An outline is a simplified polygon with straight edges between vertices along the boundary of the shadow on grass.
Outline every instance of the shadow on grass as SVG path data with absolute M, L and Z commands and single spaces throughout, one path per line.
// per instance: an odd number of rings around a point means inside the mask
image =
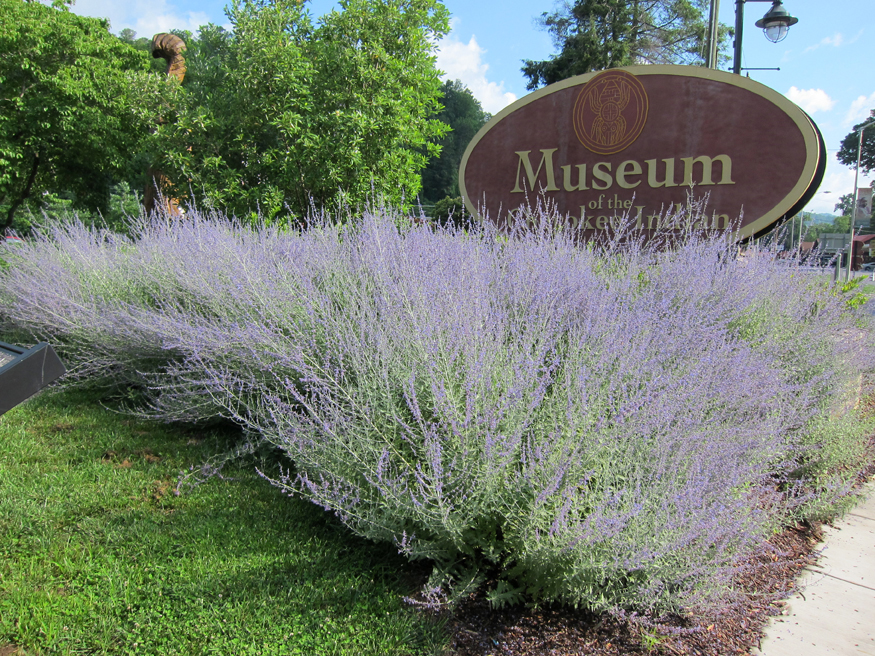
M 251 462 L 226 466 L 225 479 L 213 478 L 176 496 L 172 493 L 178 473 L 231 446 L 241 433 L 227 428 L 171 427 L 134 420 L 101 407 L 97 392 L 47 393 L 0 417 L 0 644 L 18 645 L 28 653 L 171 654 L 437 654 L 448 642 L 443 626 L 405 606 L 400 598 L 421 586 L 427 571 L 406 562 L 390 545 L 374 544 L 351 535 L 332 515 L 303 500 L 287 498 L 254 473 Z

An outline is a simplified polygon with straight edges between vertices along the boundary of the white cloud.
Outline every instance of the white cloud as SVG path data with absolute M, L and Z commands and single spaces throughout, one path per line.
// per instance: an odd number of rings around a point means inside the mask
M 789 90 L 785 95 L 792 101 L 798 105 L 808 113 L 813 113 L 819 111 L 830 111 L 836 103 L 823 89 L 800 89 L 792 85 Z
M 853 101 L 844 121 L 844 126 L 851 126 L 862 122 L 869 117 L 870 110 L 875 109 L 875 91 L 869 97 L 860 95 L 857 99 Z
M 833 152 L 831 152 L 828 161 L 824 179 L 818 191 L 806 207 L 804 211 L 835 213 L 835 206 L 841 196 L 853 193 L 855 171 L 837 161 Z M 859 180 L 859 187 L 869 186 L 869 177 L 861 174 Z
M 174 29 L 186 30 L 196 33 L 200 26 L 205 25 L 211 21 L 205 12 L 189 12 L 183 17 L 175 13 L 170 12 L 161 14 L 155 14 L 138 18 L 133 28 L 140 36 L 152 36 L 157 33 L 164 32 Z
M 827 46 L 840 47 L 846 43 L 844 36 L 840 33 L 837 33 L 830 37 L 825 37 L 818 43 L 808 47 L 803 52 L 803 54 L 817 49 L 823 46 Z
M 445 73 L 441 78 L 452 80 L 457 79 L 467 86 L 475 97 L 479 100 L 485 111 L 494 114 L 517 99 L 514 93 L 504 91 L 504 82 L 495 83 L 487 79 L 488 64 L 482 63 L 482 57 L 486 51 L 479 46 L 473 34 L 467 44 L 458 40 L 454 31 L 438 43 L 437 60 L 437 67 Z
M 71 9 L 75 14 L 109 19 L 112 32 L 116 33 L 125 28 L 130 28 L 136 31 L 138 37 L 151 38 L 154 34 L 174 29 L 188 30 L 195 33 L 200 26 L 210 22 L 210 16 L 204 12 L 185 11 L 165 0 L 130 0 L 126 2 L 117 2 L 117 0 L 77 0 Z

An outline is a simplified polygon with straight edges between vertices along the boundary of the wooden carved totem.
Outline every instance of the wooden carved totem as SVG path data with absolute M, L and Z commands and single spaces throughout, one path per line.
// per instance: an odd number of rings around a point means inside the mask
M 180 216 L 182 212 L 179 207 L 177 199 L 172 197 L 172 185 L 168 178 L 159 170 L 150 166 L 147 172 L 147 181 L 144 196 L 144 207 L 147 213 L 151 213 L 157 209 L 160 201 L 163 211 L 171 215 Z M 152 42 L 152 58 L 163 58 L 167 63 L 166 75 L 175 77 L 181 84 L 186 71 L 185 59 L 182 54 L 186 49 L 186 44 L 180 37 L 167 33 L 161 33 L 154 36 Z

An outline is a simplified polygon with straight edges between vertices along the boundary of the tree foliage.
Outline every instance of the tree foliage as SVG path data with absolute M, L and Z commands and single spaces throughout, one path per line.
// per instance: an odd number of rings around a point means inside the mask
M 146 53 L 149 57 L 152 71 L 162 75 L 166 75 L 167 62 L 161 58 L 154 58 L 151 56 L 152 50 L 152 37 L 137 37 L 137 32 L 130 28 L 124 28 L 118 34 L 118 38 L 138 50 Z
M 830 222 L 815 222 L 806 218 L 804 225 L 803 240 L 811 242 L 818 240 L 823 233 L 838 233 L 847 234 L 850 229 L 849 216 L 837 216 Z
M 841 213 L 841 215 L 850 217 L 853 212 L 854 193 L 849 193 L 841 196 L 835 205 L 834 210 Z
M 861 171 L 865 173 L 875 170 L 875 122 L 871 117 L 854 126 L 853 130 L 843 139 L 837 157 L 840 162 L 856 170 L 858 151 L 859 149 L 861 157 L 860 163 Z M 871 125 L 863 131 L 862 149 L 860 149 L 859 130 L 862 126 L 872 121 Z
M 708 12 L 708 0 L 577 0 L 573 3 L 567 0 L 557 12 L 541 14 L 541 24 L 551 34 L 559 54 L 542 61 L 526 60 L 522 69 L 530 90 L 577 75 L 609 68 L 634 64 L 703 64 L 706 57 Z M 729 33 L 728 27 L 720 25 L 720 43 L 724 43 Z
M 442 87 L 441 109 L 436 118 L 450 127 L 450 131 L 438 141 L 441 148 L 440 156 L 430 160 L 422 175 L 422 196 L 426 201 L 435 202 L 448 197 L 454 198 L 459 196 L 458 172 L 465 149 L 474 136 L 490 117 L 468 88 L 460 80 L 451 81 L 447 80 Z
M 433 218 L 437 224 L 444 227 L 453 226 L 464 229 L 468 226 L 470 218 L 464 205 L 464 201 L 462 197 L 453 197 L 448 196 L 436 202 L 433 211 Z
M 0 231 L 9 227 L 21 206 L 50 191 L 62 190 L 71 195 L 72 206 L 103 211 L 108 207 L 113 176 L 120 176 L 133 155 L 141 148 L 173 88 L 162 79 L 150 74 L 150 58 L 109 33 L 107 21 L 73 15 L 60 2 L 51 7 L 21 0 L 0 0 L 0 123 L 0 202 L 5 210 L 0 220 Z
M 437 148 L 432 142 L 443 134 L 446 126 L 431 117 L 437 112 L 440 82 L 434 62 L 435 41 L 448 31 L 448 12 L 438 0 L 341 0 L 340 9 L 324 16 L 315 27 L 302 3 L 295 0 L 235 0 L 226 11 L 233 28 L 231 33 L 213 25 L 202 28 L 198 39 L 187 38 L 185 96 L 174 118 L 163 123 L 157 136 L 165 157 L 160 166 L 176 184 L 179 196 L 190 195 L 243 217 L 257 211 L 270 220 L 287 208 L 300 218 L 312 208 L 364 203 L 373 193 L 393 203 L 414 199 L 420 187 L 419 171 Z

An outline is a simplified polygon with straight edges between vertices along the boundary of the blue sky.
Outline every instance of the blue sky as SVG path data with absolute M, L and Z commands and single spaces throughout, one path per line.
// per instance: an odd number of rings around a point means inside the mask
M 875 107 L 875 77 L 873 70 L 875 23 L 872 0 L 784 0 L 784 6 L 799 20 L 783 42 L 771 44 L 753 24 L 771 7 L 768 2 L 746 2 L 745 11 L 742 66 L 754 68 L 778 68 L 782 70 L 749 71 L 750 77 L 782 93 L 808 111 L 822 131 L 827 144 L 829 161 L 823 185 L 807 209 L 816 212 L 831 212 L 840 195 L 853 192 L 854 170 L 839 164 L 834 156 L 843 137 Z M 520 69 L 522 59 L 544 59 L 555 52 L 549 35 L 539 28 L 537 19 L 543 12 L 555 10 L 557 0 L 444 0 L 452 16 L 453 31 L 438 44 L 438 64 L 448 78 L 459 79 L 469 87 L 487 111 L 494 112 L 527 93 Z M 73 12 L 110 19 L 113 32 L 130 27 L 142 37 L 175 28 L 194 30 L 205 23 L 227 24 L 222 0 L 77 0 Z M 734 26 L 735 0 L 720 0 L 720 21 Z M 338 5 L 333 0 L 312 0 L 308 3 L 314 16 L 322 15 Z M 868 186 L 875 178 L 875 172 L 860 177 L 860 186 Z

